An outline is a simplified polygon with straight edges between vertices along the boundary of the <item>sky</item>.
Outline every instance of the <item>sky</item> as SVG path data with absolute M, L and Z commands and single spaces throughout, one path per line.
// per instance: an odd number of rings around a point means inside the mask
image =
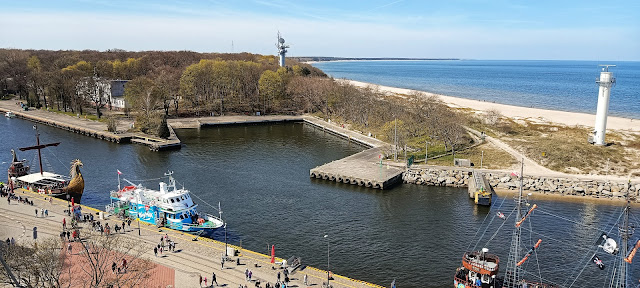
M 517 1 L 513 0 L 370 0 L 366 1 L 302 0 L 224 0 L 174 1 L 75 0 L 61 1 L 39 0 L 0 0 L 0 48 L 68 50 L 104 50 L 116 48 L 134 51 L 153 50 L 188 50 L 200 52 L 245 52 L 276 55 L 276 33 L 280 32 L 290 46 L 288 55 L 294 56 L 454 58 L 466 59 L 640 61 L 640 1 L 542 0 Z

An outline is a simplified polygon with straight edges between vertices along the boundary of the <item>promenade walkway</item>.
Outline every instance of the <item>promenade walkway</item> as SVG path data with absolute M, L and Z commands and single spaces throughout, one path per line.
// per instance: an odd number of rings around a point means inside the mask
M 221 257 L 226 244 L 206 238 L 199 238 L 196 242 L 193 235 L 168 229 L 161 229 L 142 223 L 139 237 L 136 221 L 121 235 L 139 241 L 140 245 L 146 245 L 151 248 L 143 257 L 175 271 L 175 282 L 175 286 L 151 286 L 155 287 L 199 287 L 199 276 L 211 278 L 212 272 L 216 274 L 219 286 L 235 288 L 244 285 L 255 287 L 257 279 L 261 281 L 260 287 L 264 287 L 266 282 L 275 284 L 277 272 L 282 272 L 278 265 L 270 264 L 270 257 L 260 253 L 236 247 L 240 252 L 240 256 L 232 257 L 234 261 L 225 263 L 223 270 L 221 266 Z M 0 198 L 0 234 L 0 240 L 13 237 L 18 244 L 33 244 L 32 233 L 33 227 L 38 227 L 39 234 L 38 239 L 49 237 L 58 237 L 62 229 L 62 219 L 66 217 L 69 224 L 69 218 L 63 214 L 67 208 L 68 202 L 54 197 L 51 204 L 43 195 L 26 191 L 16 190 L 16 195 L 27 197 L 34 202 L 34 207 L 12 201 L 9 206 L 5 198 Z M 290 287 L 307 287 L 321 288 L 326 279 L 326 271 L 307 266 L 301 271 L 295 271 L 290 277 L 292 281 Z M 383 287 L 342 276 L 334 275 L 331 285 L 336 288 L 341 287 L 348 288 Z M 165 233 L 176 243 L 176 252 L 166 252 L 160 257 L 155 257 L 152 248 Z M 34 216 L 34 210 L 39 208 L 49 209 L 49 217 L 42 218 Z M 95 213 L 100 211 L 83 205 L 83 213 Z M 245 269 L 251 270 L 253 274 L 252 281 L 245 280 Z M 110 226 L 121 224 L 122 220 L 109 219 Z M 308 276 L 309 282 L 307 286 L 303 284 L 304 275 Z M 240 265 L 236 265 L 236 258 L 240 259 Z M 287 258 L 292 255 L 281 255 Z M 283 261 L 278 257 L 275 261 Z

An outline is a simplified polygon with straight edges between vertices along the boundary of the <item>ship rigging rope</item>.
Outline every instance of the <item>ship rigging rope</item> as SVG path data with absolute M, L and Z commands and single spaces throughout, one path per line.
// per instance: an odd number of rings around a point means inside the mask
M 128 181 L 133 182 L 142 182 L 155 181 L 168 178 L 168 176 L 166 176 L 162 177 L 149 179 L 137 179 L 131 180 L 127 179 Z
M 578 222 L 559 215 L 553 214 L 555 213 L 548 212 L 543 209 L 538 208 L 537 211 L 541 213 L 543 213 L 549 215 L 553 217 L 559 218 L 566 221 L 579 225 L 583 227 L 595 230 L 601 231 L 602 232 L 609 233 L 612 231 L 610 230 L 607 232 L 607 231 L 600 228 L 593 228 L 589 227 L 583 223 Z M 618 222 L 619 220 L 621 218 L 618 218 Z M 620 217 L 622 216 L 621 214 Z
M 599 247 L 595 246 L 593 254 L 591 257 L 586 257 L 590 254 L 585 254 L 584 258 L 580 261 L 585 263 L 585 265 L 578 275 L 574 278 L 574 282 L 578 279 L 584 270 L 586 266 L 590 265 L 591 264 L 591 260 L 596 253 Z M 618 223 L 620 219 L 623 215 L 624 213 L 624 209 L 623 211 L 618 218 L 614 223 L 612 223 L 611 228 L 607 231 L 602 230 L 609 235 L 616 225 L 612 225 Z M 571 279 L 572 278 L 568 278 L 565 284 Z M 573 286 L 573 282 L 569 287 Z M 606 283 L 605 281 L 605 285 L 606 287 Z
M 220 209 L 219 209 L 214 206 L 210 204 L 206 201 L 201 198 L 196 194 L 192 192 L 190 194 L 194 196 L 201 201 L 215 210 L 219 212 L 221 212 Z M 176 183 L 180 184 L 177 180 Z M 185 186 L 183 185 L 182 185 L 183 187 Z
M 534 253 L 536 261 L 539 276 L 541 283 L 542 281 L 542 276 L 541 272 L 540 265 L 537 253 L 537 249 L 534 249 Z M 532 233 L 529 234 L 530 238 L 530 245 L 534 246 L 533 245 Z M 532 220 L 530 219 L 529 223 L 529 227 L 532 231 L 533 229 L 532 224 Z
M 480 241 L 487 231 L 491 225 L 491 224 L 495 218 L 495 215 L 492 213 L 494 209 L 495 205 L 494 205 L 490 207 L 490 210 L 484 218 L 483 221 L 479 227 L 483 227 L 484 223 L 486 222 L 487 218 L 493 215 L 493 216 L 491 220 L 487 225 L 481 237 L 476 238 L 481 229 L 481 228 L 478 229 L 473 237 L 477 239 L 478 239 L 475 244 L 473 250 L 476 250 Z M 501 208 L 506 198 L 507 197 L 503 197 L 502 200 L 495 210 L 497 210 Z M 467 252 L 471 246 L 473 242 L 470 242 L 467 248 Z
M 49 147 L 45 147 L 44 150 L 45 150 L 53 155 L 56 160 L 61 164 L 62 164 L 62 167 L 65 167 L 65 164 L 59 159 L 55 153 L 53 153 L 52 149 L 49 149 Z
M 485 246 L 488 246 L 488 243 L 492 241 L 497 235 L 498 233 L 505 224 L 506 223 L 507 223 L 511 216 L 515 211 L 517 207 L 514 207 L 513 209 L 502 223 L 494 233 L 488 241 L 487 239 Z M 483 234 L 480 238 L 481 240 L 484 236 L 484 232 Z M 485 231 L 486 233 L 486 230 Z
M 572 287 L 583 272 L 586 267 L 591 264 L 590 261 L 588 262 L 586 262 L 584 266 L 582 268 L 578 274 L 573 280 L 573 281 L 569 287 L 570 288 Z M 596 255 L 595 251 L 591 256 L 590 258 L 592 258 Z M 568 282 L 569 279 L 570 281 L 570 278 L 568 278 L 566 282 L 564 283 Z M 588 255 L 590 254 L 586 254 L 584 255 Z M 562 284 L 565 285 L 567 284 Z
M 543 283 L 548 283 L 556 285 L 562 287 L 566 287 L 558 284 L 557 284 L 554 282 L 550 280 L 545 278 L 540 278 L 545 282 Z M 535 275 L 534 274 L 523 269 L 522 268 L 521 273 L 525 274 L 529 274 L 533 276 L 537 276 Z

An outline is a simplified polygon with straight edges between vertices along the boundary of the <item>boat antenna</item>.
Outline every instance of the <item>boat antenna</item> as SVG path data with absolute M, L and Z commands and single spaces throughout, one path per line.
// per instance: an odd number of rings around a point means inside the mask
M 218 207 L 219 215 L 220 220 L 222 220 L 222 213 L 223 213 L 221 209 L 221 205 L 219 201 L 218 205 L 219 203 Z
M 169 187 L 173 187 L 174 191 L 176 191 L 175 179 L 172 176 L 174 172 L 172 171 L 169 171 L 163 175 L 170 177 L 169 178 Z M 184 190 L 184 187 L 183 188 Z

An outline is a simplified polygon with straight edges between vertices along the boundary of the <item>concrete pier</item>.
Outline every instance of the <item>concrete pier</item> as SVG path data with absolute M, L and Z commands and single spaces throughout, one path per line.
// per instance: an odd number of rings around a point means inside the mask
M 380 155 L 382 155 L 380 148 L 372 148 L 342 159 L 337 160 L 310 170 L 310 177 L 343 183 L 379 189 L 387 189 L 402 180 L 403 168 L 390 166 L 380 162 Z
M 310 170 L 310 178 L 322 179 L 342 183 L 368 187 L 378 189 L 387 189 L 391 187 L 402 180 L 402 176 L 405 169 L 394 165 L 388 165 L 380 160 L 385 157 L 385 150 L 391 150 L 390 145 L 375 138 L 367 136 L 357 132 L 346 129 L 340 126 L 323 120 L 316 117 L 305 116 L 304 120 L 307 124 L 312 125 L 327 132 L 370 148 L 364 151 L 314 168 Z

